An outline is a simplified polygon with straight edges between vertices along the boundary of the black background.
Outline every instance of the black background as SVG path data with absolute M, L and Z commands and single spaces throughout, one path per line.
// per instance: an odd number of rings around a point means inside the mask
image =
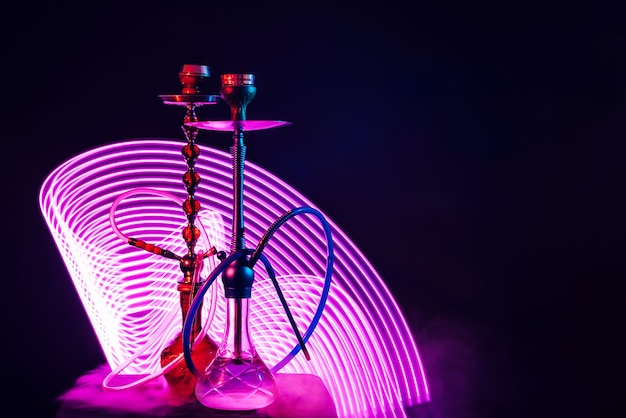
M 624 403 L 621 284 L 624 277 L 626 78 L 626 33 L 622 10 L 596 2 L 401 2 L 393 0 L 378 3 L 266 2 L 24 2 L 2 6 L 2 125 L 5 239 L 2 342 L 4 396 L 27 416 L 54 416 L 56 397 L 72 386 L 76 378 L 105 361 L 38 206 L 38 189 L 48 173 L 65 160 L 92 147 L 135 137 L 181 138 L 181 110 L 164 105 L 157 95 L 180 92 L 177 74 L 182 64 L 198 57 L 212 69 L 206 92 L 217 92 L 222 72 L 254 72 L 258 93 L 248 109 L 249 119 L 283 119 L 294 123 L 287 128 L 257 133 L 247 141 L 248 159 L 279 176 L 319 206 L 359 246 L 389 284 L 415 332 L 432 385 L 433 401 L 424 417 L 614 416 Z M 198 111 L 200 119 L 228 118 L 227 106 Z M 231 138 L 219 135 L 209 145 L 227 150 Z

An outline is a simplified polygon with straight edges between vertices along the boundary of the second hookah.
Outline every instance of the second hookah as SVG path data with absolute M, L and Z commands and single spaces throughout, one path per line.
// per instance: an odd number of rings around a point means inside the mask
M 316 215 L 322 221 L 328 244 L 327 275 L 325 290 L 327 295 L 333 261 L 333 253 L 330 227 L 319 211 L 309 207 L 294 208 L 275 221 L 265 233 L 255 250 L 246 249 L 244 231 L 244 168 L 246 148 L 244 141 L 244 130 L 249 131 L 273 128 L 290 124 L 283 121 L 247 120 L 246 115 L 247 106 L 256 94 L 253 74 L 223 74 L 221 78 L 220 96 L 230 107 L 231 120 L 227 121 L 191 121 L 184 124 L 189 127 L 218 131 L 233 131 L 233 144 L 230 148 L 233 170 L 233 213 L 231 246 L 229 255 L 221 254 L 221 262 L 213 271 L 196 294 L 183 327 L 183 344 L 185 360 L 190 371 L 196 376 L 195 395 L 200 403 L 210 408 L 226 410 L 250 410 L 262 408 L 271 404 L 277 396 L 277 386 L 272 372 L 258 354 L 250 335 L 248 326 L 250 303 L 254 278 L 254 266 L 257 261 L 262 261 L 274 286 L 298 341 L 299 346 L 306 358 L 310 359 L 305 343 L 316 325 L 312 323 L 303 339 L 297 328 L 270 264 L 262 252 L 272 235 L 286 222 L 294 216 L 305 213 Z M 214 358 L 202 372 L 196 369 L 192 355 L 192 328 L 194 315 L 201 305 L 203 295 L 220 273 L 224 289 L 224 295 L 226 299 L 226 321 L 222 341 Z M 319 308 L 323 309 L 325 301 L 323 296 Z
M 254 278 L 254 274 L 244 257 L 239 257 L 227 266 L 222 276 L 226 301 L 226 322 L 222 341 L 215 358 L 199 378 L 196 384 L 195 394 L 199 402 L 206 406 L 218 409 L 255 409 L 269 405 L 274 401 L 277 391 L 274 377 L 256 351 L 249 334 L 248 325 L 249 303 Z M 246 120 L 246 107 L 256 94 L 253 75 L 237 75 L 227 74 L 221 76 L 222 80 L 221 96 L 230 105 L 234 131 L 233 137 L 234 142 L 230 149 L 233 160 L 234 214 L 231 247 L 231 254 L 245 250 L 243 208 L 243 172 L 246 148 L 244 144 L 243 123 L 236 122 Z

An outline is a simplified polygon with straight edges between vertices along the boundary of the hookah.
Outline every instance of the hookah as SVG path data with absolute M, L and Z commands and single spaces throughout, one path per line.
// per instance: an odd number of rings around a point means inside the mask
M 201 284 L 200 274 L 203 264 L 203 259 L 216 253 L 215 247 L 211 247 L 205 252 L 196 253 L 195 246 L 201 236 L 208 243 L 207 235 L 202 224 L 200 229 L 194 224 L 201 207 L 195 196 L 195 191 L 201 180 L 194 168 L 199 154 L 199 149 L 195 142 L 199 130 L 183 124 L 183 129 L 187 142 L 181 151 L 186 161 L 187 169 L 182 178 L 188 196 L 183 202 L 167 193 L 149 189 L 135 189 L 122 194 L 112 204 L 109 215 L 110 223 L 116 234 L 130 245 L 160 256 L 178 261 L 183 277 L 177 284 L 183 326 L 188 316 L 191 303 Z M 180 204 L 187 218 L 187 225 L 181 232 L 187 248 L 185 256 L 180 256 L 168 250 L 135 238 L 124 235 L 117 226 L 115 219 L 115 211 L 121 200 L 136 194 L 153 194 L 168 198 Z M 131 384 L 116 386 L 109 384 L 115 375 L 138 356 L 144 353 L 142 349 L 129 359 L 117 370 L 113 370 L 103 381 L 103 389 L 108 391 L 121 390 L 140 385 L 162 375 L 173 392 L 179 395 L 188 396 L 193 394 L 196 377 L 190 373 L 183 360 L 183 341 L 181 332 L 160 352 L 161 373 L 145 377 Z M 184 123 L 198 120 L 195 111 L 197 107 L 216 104 L 220 96 L 201 94 L 199 86 L 210 74 L 209 67 L 202 65 L 184 64 L 179 73 L 179 80 L 183 86 L 182 94 L 159 96 L 165 104 L 186 107 Z M 192 332 L 195 339 L 194 360 L 205 367 L 214 357 L 218 346 L 202 329 L 201 307 L 193 313 Z
M 247 249 L 245 243 L 244 206 L 244 171 L 246 148 L 244 141 L 244 132 L 285 126 L 291 122 L 262 120 L 248 120 L 246 116 L 247 106 L 256 94 L 254 74 L 222 74 L 220 96 L 229 104 L 231 117 L 229 121 L 187 122 L 187 126 L 216 131 L 233 131 L 233 144 L 230 148 L 233 172 L 233 216 L 230 254 L 225 257 L 200 288 L 190 307 L 190 315 L 198 310 L 203 296 L 217 276 L 221 274 L 227 306 L 226 322 L 222 342 L 215 357 L 202 373 L 194 363 L 191 346 L 192 328 L 193 322 L 189 315 L 183 327 L 184 356 L 188 367 L 197 378 L 195 394 L 200 403 L 213 409 L 246 410 L 262 408 L 272 403 L 277 395 L 276 383 L 272 372 L 256 352 L 248 327 L 249 304 L 254 280 L 254 267 L 257 261 L 261 260 L 274 286 L 298 341 L 298 346 L 291 352 L 291 358 L 300 347 L 307 360 L 311 360 L 305 344 L 319 317 L 315 318 L 304 338 L 300 334 L 268 260 L 262 253 L 272 235 L 286 222 L 294 216 L 307 213 L 317 216 L 321 222 L 328 242 L 327 274 L 324 295 L 328 292 L 332 271 L 333 251 L 330 227 L 320 212 L 310 207 L 295 208 L 279 217 L 266 231 L 255 250 Z M 325 295 L 319 306 L 325 304 Z
M 220 96 L 201 94 L 199 84 L 211 75 L 206 65 L 184 64 L 178 78 L 183 85 L 182 94 L 159 96 L 165 104 L 186 107 L 186 112 L 182 128 L 187 141 L 181 150 L 188 167 L 182 178 L 188 197 L 180 203 L 187 218 L 187 224 L 182 233 L 188 252 L 182 257 L 160 247 L 123 235 L 115 226 L 114 211 L 119 201 L 131 194 L 145 192 L 145 190 L 130 191 L 117 198 L 110 211 L 111 224 L 118 235 L 130 245 L 167 258 L 179 261 L 183 278 L 178 284 L 183 325 L 181 333 L 160 353 L 162 373 L 173 392 L 184 395 L 193 395 L 203 405 L 209 408 L 224 410 L 252 410 L 269 406 L 277 397 L 277 387 L 274 374 L 283 367 L 301 350 L 308 361 L 310 356 L 305 344 L 313 333 L 324 309 L 332 277 L 334 254 L 330 225 L 319 211 L 308 206 L 291 209 L 275 220 L 265 232 L 255 248 L 246 248 L 244 217 L 244 172 L 246 148 L 243 132 L 282 127 L 291 123 L 278 120 L 248 120 L 246 116 L 248 105 L 256 94 L 254 74 L 222 74 Z M 281 226 L 297 215 L 315 215 L 321 223 L 327 242 L 326 274 L 319 305 L 304 336 L 298 329 L 269 260 L 263 253 L 271 238 Z M 195 252 L 195 245 L 200 238 L 207 240 L 206 233 L 197 216 L 202 206 L 195 198 L 195 191 L 201 180 L 200 175 L 193 169 L 201 151 L 195 141 L 200 129 L 215 131 L 233 131 L 233 144 L 230 148 L 233 176 L 233 213 L 230 250 L 228 254 L 211 246 L 205 251 Z M 254 267 L 258 261 L 262 263 L 284 309 L 298 344 L 279 362 L 270 369 L 258 354 L 249 331 L 250 302 L 255 275 Z M 204 296 L 220 275 L 222 280 L 226 302 L 226 320 L 222 340 L 219 345 L 207 335 L 202 325 L 201 313 Z M 217 103 L 221 99 L 230 106 L 230 120 L 199 121 L 194 110 L 198 107 Z M 204 258 L 215 256 L 221 261 L 204 280 L 200 277 Z M 136 383 L 141 384 L 157 376 L 149 376 Z M 105 380 L 103 388 L 107 389 L 111 374 Z
M 187 191 L 187 197 L 182 206 L 188 222 L 182 234 L 188 249 L 187 253 L 180 261 L 180 268 L 184 275 L 183 279 L 178 285 L 183 326 L 188 316 L 191 301 L 196 294 L 201 283 L 198 278 L 203 258 L 215 254 L 215 247 L 203 254 L 195 254 L 195 245 L 200 237 L 200 231 L 195 225 L 195 221 L 201 206 L 195 198 L 195 191 L 201 180 L 199 174 L 194 170 L 195 162 L 199 155 L 199 147 L 194 143 L 198 133 L 197 129 L 183 124 L 183 131 L 188 142 L 182 149 L 182 153 L 186 161 L 188 169 L 183 176 L 183 182 Z M 179 73 L 179 79 L 183 86 L 182 95 L 164 95 L 160 96 L 165 104 L 183 105 L 187 108 L 183 123 L 197 121 L 195 110 L 197 107 L 217 103 L 217 97 L 201 94 L 199 88 L 202 81 L 210 76 L 209 68 L 203 65 L 185 64 Z M 172 389 L 179 394 L 186 395 L 193 393 L 195 378 L 180 360 L 180 355 L 183 351 L 183 345 L 182 334 L 179 334 L 172 343 L 161 352 L 161 366 L 165 368 L 171 363 L 179 363 L 173 370 L 165 372 L 164 376 Z M 206 366 L 215 356 L 217 345 L 205 332 L 201 337 L 194 351 L 195 360 Z M 202 321 L 200 308 L 193 313 L 192 335 L 196 338 L 201 334 Z

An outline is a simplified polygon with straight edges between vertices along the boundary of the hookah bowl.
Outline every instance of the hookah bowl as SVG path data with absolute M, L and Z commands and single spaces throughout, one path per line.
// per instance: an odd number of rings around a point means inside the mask
M 228 103 L 231 109 L 231 126 L 234 131 L 233 144 L 230 149 L 233 160 L 233 178 L 234 200 L 233 227 L 231 247 L 231 256 L 238 256 L 225 267 L 222 274 L 226 302 L 226 322 L 222 342 L 214 359 L 198 377 L 195 388 L 195 394 L 198 401 L 206 407 L 225 410 L 255 410 L 269 405 L 276 399 L 277 387 L 273 374 L 258 354 L 254 346 L 248 329 L 249 315 L 249 303 L 255 273 L 249 263 L 244 241 L 243 196 L 243 174 L 245 155 L 245 146 L 243 140 L 243 128 L 246 122 L 246 106 L 255 97 L 254 74 L 225 74 L 221 76 L 222 86 L 220 90 L 221 97 Z

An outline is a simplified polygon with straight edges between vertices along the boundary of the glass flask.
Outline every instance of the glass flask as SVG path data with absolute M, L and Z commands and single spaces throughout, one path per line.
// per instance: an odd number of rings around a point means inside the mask
M 259 356 L 250 338 L 248 328 L 249 298 L 228 297 L 227 300 L 225 329 L 222 343 L 214 359 L 197 380 L 195 391 L 196 398 L 202 404 L 209 408 L 226 410 L 252 410 L 262 408 L 271 404 L 276 399 L 277 389 L 274 377 L 269 369 Z
M 188 368 L 184 360 L 181 360 L 183 352 L 182 339 L 182 333 L 179 333 L 175 338 L 161 353 L 161 367 L 164 368 L 177 359 L 179 360 L 178 364 L 171 369 L 167 371 L 163 375 L 172 391 L 178 395 L 187 396 L 192 396 L 197 379 Z M 199 367 L 205 368 L 214 358 L 216 354 L 218 346 L 208 335 L 204 334 L 199 342 L 193 344 L 192 356 L 194 363 Z M 180 295 L 180 303 L 183 325 L 187 317 L 194 294 L 195 296 L 198 287 L 197 283 L 180 282 L 178 288 Z M 195 313 L 195 319 L 192 326 L 192 341 L 200 334 L 202 327 L 201 313 L 202 311 L 201 306 Z

